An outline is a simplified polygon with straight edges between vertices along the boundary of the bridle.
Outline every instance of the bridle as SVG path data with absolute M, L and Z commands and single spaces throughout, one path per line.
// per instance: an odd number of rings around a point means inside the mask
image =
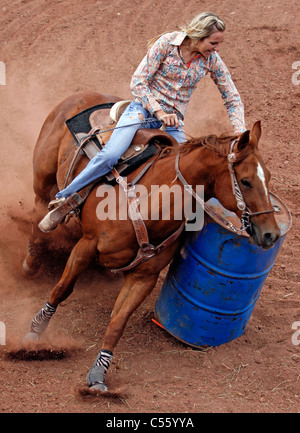
M 237 179 L 234 164 L 243 160 L 250 154 L 247 147 L 239 151 L 234 152 L 234 147 L 238 140 L 239 139 L 234 139 L 230 144 L 230 148 L 229 153 L 224 153 L 215 147 L 210 145 L 207 143 L 203 143 L 204 146 L 215 151 L 222 156 L 226 157 L 232 185 L 232 191 L 237 203 L 237 208 L 243 212 L 241 218 L 241 227 L 239 228 L 235 227 L 233 223 L 228 220 L 218 213 L 199 196 L 196 193 L 183 176 L 179 168 L 179 163 L 180 153 L 177 154 L 175 162 L 175 169 L 178 178 L 184 186 L 186 191 L 192 195 L 202 206 L 206 213 L 211 216 L 215 220 L 219 221 L 225 226 L 238 234 L 242 234 L 243 233 L 251 228 L 251 218 L 263 214 L 271 213 L 275 212 L 275 209 L 267 210 L 256 212 L 251 212 L 247 206 L 245 201 Z
M 256 212 L 251 212 L 247 206 L 240 188 L 237 180 L 236 175 L 234 168 L 234 164 L 239 161 L 245 158 L 245 156 L 241 158 L 237 158 L 237 154 L 233 152 L 234 147 L 238 139 L 236 139 L 231 142 L 230 147 L 230 152 L 227 156 L 228 168 L 231 178 L 232 187 L 233 193 L 236 199 L 238 210 L 244 211 L 241 218 L 242 223 L 242 227 L 244 231 L 250 227 L 251 221 L 250 221 L 252 217 L 257 216 L 263 214 L 271 213 L 275 212 L 275 209 L 267 210 Z

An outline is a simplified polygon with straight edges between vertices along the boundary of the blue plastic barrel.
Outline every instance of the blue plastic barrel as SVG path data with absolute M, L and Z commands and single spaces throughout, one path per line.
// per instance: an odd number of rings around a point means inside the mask
M 248 234 L 239 235 L 209 218 L 205 218 L 203 229 L 199 232 L 189 232 L 184 245 L 177 254 L 172 262 L 155 306 L 155 317 L 165 330 L 178 339 L 194 347 L 217 346 L 228 342 L 242 335 L 246 328 L 266 278 L 274 264 L 280 248 L 291 225 L 291 216 L 287 208 L 279 198 L 271 193 L 271 201 L 277 210 L 275 217 L 282 234 L 272 249 L 265 250 L 249 242 Z M 239 227 L 240 223 L 236 215 L 224 209 L 216 199 L 212 199 L 208 202 L 215 210 Z

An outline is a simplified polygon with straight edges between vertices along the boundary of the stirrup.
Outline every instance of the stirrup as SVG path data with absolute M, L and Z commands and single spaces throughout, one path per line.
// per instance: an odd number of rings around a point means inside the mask
M 49 202 L 48 207 L 49 211 L 50 210 L 54 209 L 58 207 L 62 204 L 63 204 L 66 199 L 65 197 L 60 197 L 62 198 L 57 198 Z

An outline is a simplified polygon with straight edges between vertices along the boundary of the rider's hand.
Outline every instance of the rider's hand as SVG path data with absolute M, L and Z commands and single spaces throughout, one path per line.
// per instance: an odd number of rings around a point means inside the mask
M 167 126 L 171 127 L 174 126 L 177 128 L 179 127 L 179 122 L 178 118 L 176 114 L 169 114 L 164 112 L 163 110 L 158 110 L 160 111 L 156 111 L 155 114 L 158 120 L 162 122 Z

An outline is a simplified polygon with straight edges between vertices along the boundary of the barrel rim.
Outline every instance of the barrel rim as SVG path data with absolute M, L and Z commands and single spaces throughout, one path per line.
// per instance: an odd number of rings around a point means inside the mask
M 290 229 L 292 225 L 292 218 L 290 210 L 288 208 L 282 200 L 275 194 L 271 192 L 270 191 L 271 200 L 272 198 L 279 202 L 281 206 L 284 210 L 286 213 L 288 218 L 288 222 L 287 226 L 284 231 L 281 231 L 280 237 L 281 237 L 285 236 Z M 237 234 L 235 230 L 225 224 L 220 223 L 220 221 L 218 221 L 212 216 L 209 217 L 216 223 L 225 229 L 232 233 Z M 221 203 L 214 197 L 212 199 L 218 202 L 219 205 L 224 211 L 228 212 L 234 216 L 234 217 L 238 218 L 237 215 L 233 212 L 229 211 L 223 207 Z M 248 238 L 250 237 L 247 232 L 243 232 L 238 235 L 243 237 Z M 275 214 L 275 219 L 276 217 L 276 212 Z M 209 201 L 208 199 L 208 203 L 209 205 Z

